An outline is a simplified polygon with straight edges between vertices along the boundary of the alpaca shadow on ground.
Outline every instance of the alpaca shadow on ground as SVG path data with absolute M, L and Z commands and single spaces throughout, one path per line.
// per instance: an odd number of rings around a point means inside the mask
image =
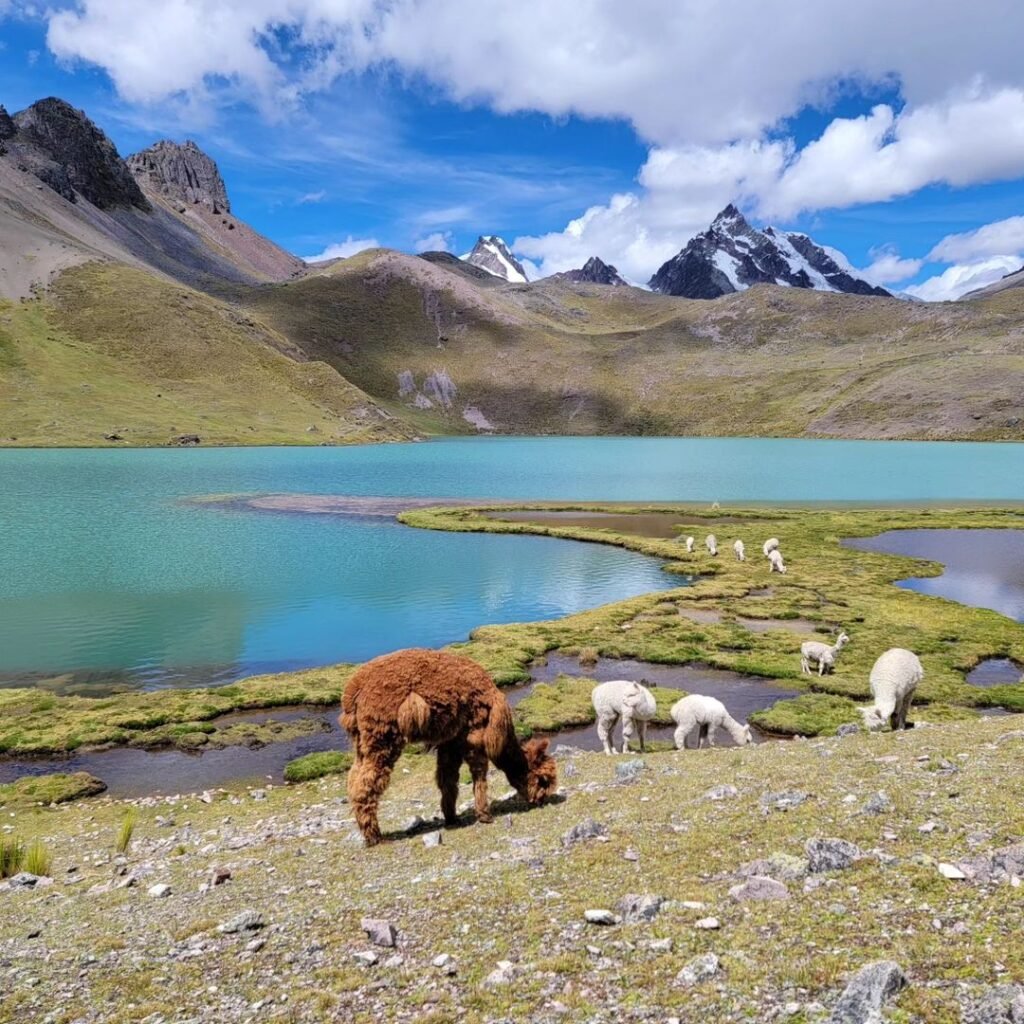
M 450 831 L 465 828 L 478 824 L 475 813 L 472 808 L 459 814 L 457 821 L 451 825 L 446 825 L 439 814 L 425 820 L 408 830 L 394 830 L 384 833 L 384 841 L 391 842 L 413 838 L 437 831 Z M 499 815 L 526 813 L 539 809 L 528 804 L 518 794 L 491 802 L 491 811 L 496 823 Z M 561 805 L 567 801 L 566 795 L 559 793 L 550 797 L 545 801 L 545 805 Z

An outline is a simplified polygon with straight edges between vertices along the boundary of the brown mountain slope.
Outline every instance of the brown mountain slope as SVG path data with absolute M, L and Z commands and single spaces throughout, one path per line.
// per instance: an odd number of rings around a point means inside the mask
M 533 284 L 478 287 L 470 278 L 415 258 L 376 249 L 296 281 L 251 293 L 243 301 L 259 316 L 314 358 L 328 362 L 353 383 L 424 429 L 446 432 L 491 429 L 507 432 L 814 435 L 849 437 L 1024 437 L 1024 292 L 976 303 L 932 305 L 764 286 L 711 302 L 678 299 L 629 288 L 611 289 L 550 279 Z

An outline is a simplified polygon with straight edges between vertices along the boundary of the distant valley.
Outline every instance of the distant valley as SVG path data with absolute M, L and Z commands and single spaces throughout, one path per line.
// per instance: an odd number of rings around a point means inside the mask
M 731 206 L 655 274 L 646 289 L 631 286 L 599 253 L 577 270 L 532 282 L 503 239 L 484 234 L 464 259 L 438 252 L 413 255 L 378 249 L 322 264 L 306 264 L 238 219 L 216 164 L 194 144 L 163 141 L 125 159 L 85 114 L 51 98 L 10 116 L 0 107 L 0 445 L 330 444 L 398 440 L 448 433 L 764 435 L 997 439 L 1024 437 L 1024 272 L 965 302 L 936 304 L 903 301 L 860 279 L 842 256 L 803 235 L 753 227 Z

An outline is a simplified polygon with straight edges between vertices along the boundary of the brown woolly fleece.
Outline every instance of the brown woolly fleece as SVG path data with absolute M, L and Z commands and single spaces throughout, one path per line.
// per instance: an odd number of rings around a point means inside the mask
M 348 681 L 343 697 L 341 723 L 351 736 L 356 760 L 348 775 L 348 792 L 357 823 L 368 846 L 382 841 L 377 815 L 379 800 L 388 785 L 394 764 L 407 742 L 420 741 L 437 748 L 436 780 L 441 793 L 441 808 L 447 825 L 455 824 L 459 771 L 463 760 L 468 764 L 474 783 L 474 798 L 477 821 L 491 821 L 487 793 L 488 760 L 502 770 L 510 783 L 529 804 L 538 805 L 553 794 L 558 783 L 555 762 L 547 753 L 548 740 L 533 740 L 521 745 L 516 737 L 509 703 L 486 672 L 467 657 L 426 649 L 410 649 L 379 657 L 361 666 Z

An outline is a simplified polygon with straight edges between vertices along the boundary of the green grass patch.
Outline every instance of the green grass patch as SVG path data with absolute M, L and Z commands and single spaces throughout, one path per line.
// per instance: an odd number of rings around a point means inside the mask
M 7 809 L 38 804 L 59 804 L 97 795 L 106 789 L 105 783 L 86 772 L 69 773 L 57 773 L 39 776 L 27 776 L 7 784 L 0 784 L 0 807 Z
M 791 736 L 813 736 L 834 734 L 840 725 L 851 723 L 860 723 L 861 719 L 857 704 L 849 698 L 827 694 L 815 693 L 778 701 L 772 707 L 752 713 L 748 721 L 762 730 L 776 735 Z
M 352 753 L 338 751 L 314 752 L 286 763 L 284 770 L 285 781 L 289 783 L 301 783 L 331 775 L 347 773 L 353 761 Z

